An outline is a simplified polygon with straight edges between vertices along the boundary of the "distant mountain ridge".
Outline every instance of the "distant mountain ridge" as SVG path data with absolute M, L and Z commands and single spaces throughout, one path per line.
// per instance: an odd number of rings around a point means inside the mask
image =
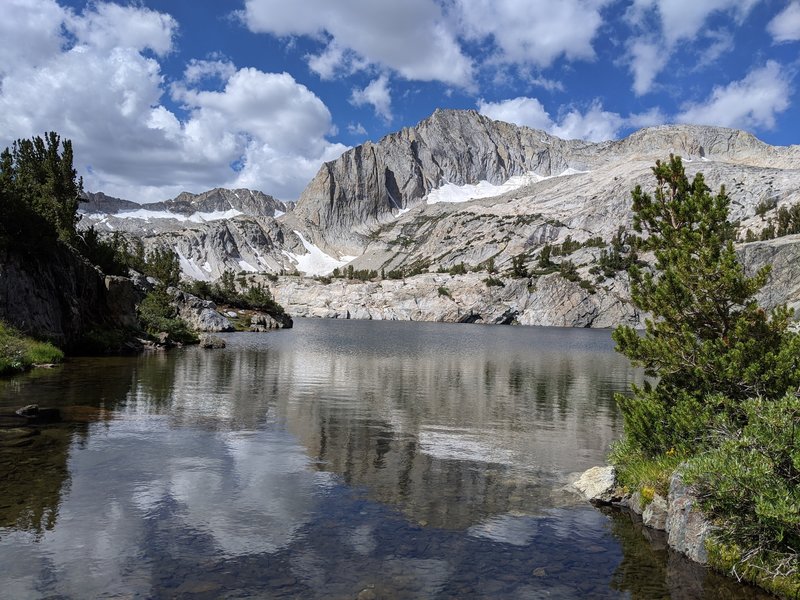
M 618 229 L 631 226 L 630 191 L 637 185 L 653 189 L 652 165 L 673 153 L 683 157 L 689 176 L 701 170 L 712 190 L 725 183 L 731 198 L 731 217 L 757 237 L 780 208 L 800 204 L 800 146 L 772 147 L 744 131 L 715 127 L 673 125 L 642 129 L 622 140 L 597 143 L 556 138 L 544 132 L 492 120 L 473 111 L 439 110 L 417 125 L 357 147 L 323 165 L 290 211 L 260 192 L 216 189 L 199 195 L 187 194 L 146 208 L 168 211 L 172 221 L 91 216 L 91 221 L 142 236 L 147 247 L 168 247 L 178 252 L 186 277 L 212 280 L 226 269 L 249 272 L 327 274 L 335 267 L 396 274 L 425 273 L 410 296 L 400 288 L 370 282 L 356 294 L 351 286 L 324 287 L 324 283 L 276 284 L 282 302 L 300 314 L 386 318 L 471 319 L 481 311 L 496 322 L 595 326 L 617 322 L 638 323 L 640 316 L 630 310 L 626 275 L 620 271 L 605 280 L 597 274 L 596 265 Z M 563 282 L 558 274 L 530 277 L 527 285 L 507 286 L 505 294 L 492 294 L 477 276 L 457 284 L 446 272 L 455 268 L 487 270 L 507 277 L 513 263 L 535 272 L 543 246 L 566 243 L 579 246 L 554 261 L 574 263 L 576 273 Z M 753 265 L 769 256 L 782 265 L 791 265 L 795 244 L 789 239 L 746 254 Z M 800 303 L 800 286 L 795 286 L 790 266 L 772 277 L 784 282 L 778 291 L 769 292 L 770 304 L 779 300 Z M 94 205 L 116 207 L 121 215 L 133 208 L 128 202 L 96 197 Z M 409 308 L 397 311 L 393 298 L 402 297 Z M 451 284 L 459 292 L 448 297 L 443 291 Z M 224 214 L 225 210 L 237 211 L 235 218 Z M 213 220 L 200 216 L 217 213 Z M 591 238 L 595 245 L 582 247 Z
M 317 231 L 319 241 L 355 254 L 364 250 L 365 241 L 375 226 L 392 219 L 400 211 L 419 205 L 429 193 L 445 184 L 464 185 L 484 181 L 497 184 L 526 173 L 550 177 L 568 170 L 585 171 L 627 159 L 662 159 L 673 153 L 700 160 L 723 157 L 730 161 L 765 167 L 800 165 L 800 148 L 773 148 L 748 133 L 725 128 L 682 125 L 662 126 L 641 130 L 620 141 L 593 143 L 577 140 L 563 140 L 541 131 L 490 119 L 474 111 L 439 110 L 417 125 L 386 136 L 376 143 L 368 142 L 346 152 L 339 158 L 324 165 L 300 196 L 294 215 L 309 230 Z
M 167 212 L 187 216 L 197 212 L 204 213 L 222 212 L 233 210 L 251 216 L 275 216 L 276 212 L 283 213 L 291 210 L 292 206 L 260 191 L 240 189 L 215 188 L 199 194 L 183 192 L 174 198 L 166 201 L 142 204 L 109 196 L 101 192 L 84 193 L 85 201 L 80 206 L 83 213 L 116 214 L 129 211 L 144 210 L 155 212 Z

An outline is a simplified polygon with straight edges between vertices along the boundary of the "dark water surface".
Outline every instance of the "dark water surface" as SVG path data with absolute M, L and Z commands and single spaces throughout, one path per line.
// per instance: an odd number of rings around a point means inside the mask
M 190 597 L 217 598 L 751 598 L 760 597 L 667 551 L 662 536 L 648 533 L 623 513 L 597 511 L 563 490 L 569 474 L 603 462 L 610 443 L 621 434 L 621 421 L 611 397 L 641 375 L 615 354 L 608 331 L 414 323 L 297 320 L 295 329 L 266 334 L 229 334 L 225 350 L 188 349 L 131 358 L 77 359 L 65 366 L 0 383 L 0 411 L 34 402 L 63 409 L 70 423 L 45 429 L 28 447 L 0 448 L 0 598 Z

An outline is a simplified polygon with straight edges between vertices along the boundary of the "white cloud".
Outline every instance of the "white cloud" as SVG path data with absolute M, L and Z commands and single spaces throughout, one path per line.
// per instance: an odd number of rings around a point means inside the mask
M 563 56 L 571 60 L 592 60 L 595 56 L 592 42 L 604 20 L 600 10 L 610 1 L 606 0 L 562 0 L 555 2 L 548 0 L 454 0 L 453 11 L 465 38 L 482 41 L 489 39 L 493 40 L 499 52 L 497 59 L 502 62 L 532 64 L 541 67 L 548 67 L 558 58 Z
M 800 40 L 800 2 L 792 0 L 786 8 L 772 19 L 768 24 L 767 29 L 776 43 L 796 41 Z
M 701 30 L 712 15 L 723 12 L 740 24 L 760 0 L 635 0 L 626 13 L 628 22 L 641 33 L 630 40 L 628 46 L 630 71 L 634 78 L 633 89 L 638 96 L 651 91 L 655 80 L 668 63 L 675 50 L 681 42 L 700 40 L 701 43 L 709 43 L 700 60 L 708 64 L 733 46 L 720 43 L 719 36 L 698 36 Z
M 629 46 L 631 61 L 630 68 L 633 75 L 633 90 L 638 95 L 643 95 L 650 90 L 656 77 L 664 67 L 669 59 L 669 55 L 661 46 L 643 38 L 632 40 Z
M 207 79 L 212 79 L 217 78 L 225 81 L 232 77 L 236 71 L 236 67 L 231 61 L 219 59 L 211 60 L 205 60 L 191 59 L 184 72 L 184 82 L 192 84 Z
M 79 41 L 99 50 L 110 50 L 117 47 L 124 47 L 139 50 L 149 49 L 158 55 L 164 55 L 172 51 L 172 40 L 179 26 L 172 16 L 140 6 L 125 6 L 109 3 L 91 4 L 91 9 L 78 16 L 70 14 L 66 25 Z
M 496 102 L 488 102 L 482 99 L 478 103 L 478 111 L 489 118 L 531 128 L 549 131 L 553 124 L 551 117 L 538 99 L 526 97 L 517 97 L 517 98 Z
M 334 158 L 347 148 L 326 139 L 332 130 L 332 116 L 322 101 L 288 74 L 265 73 L 254 69 L 237 69 L 229 62 L 220 60 L 192 61 L 186 68 L 184 81 L 170 86 L 173 97 L 183 103 L 187 116 L 178 116 L 161 103 L 166 87 L 158 58 L 143 54 L 146 48 L 159 55 L 170 51 L 176 25 L 172 18 L 137 6 L 91 5 L 82 15 L 58 9 L 53 3 L 41 2 L 30 6 L 23 23 L 50 23 L 36 33 L 39 53 L 34 59 L 9 64 L 9 70 L 0 74 L 0 146 L 6 146 L 17 138 L 38 135 L 51 129 L 74 141 L 76 167 L 84 178 L 86 189 L 141 201 L 164 199 L 184 190 L 199 192 L 215 186 L 252 187 L 285 199 L 295 199 L 323 161 Z M 211 92 L 198 86 L 211 76 L 223 89 Z M 62 27 L 73 36 L 71 48 L 61 33 Z
M 384 74 L 370 83 L 363 89 L 353 89 L 350 102 L 356 106 L 360 106 L 367 104 L 373 106 L 375 113 L 388 122 L 392 121 L 391 100 L 391 93 L 388 86 L 388 77 Z
M 657 19 L 661 26 L 661 33 L 667 44 L 671 46 L 682 40 L 694 38 L 704 25 L 709 16 L 718 12 L 730 13 L 736 21 L 740 22 L 748 15 L 750 10 L 761 0 L 635 0 L 628 13 L 629 20 L 636 25 L 645 26 L 649 25 L 649 12 L 655 11 Z
M 626 120 L 617 113 L 605 111 L 599 101 L 594 101 L 584 114 L 574 108 L 560 116 L 559 122 L 550 129 L 552 134 L 564 139 L 579 139 L 591 141 L 603 141 L 617 138 L 621 128 L 626 124 Z
M 604 110 L 602 104 L 596 99 L 584 113 L 573 107 L 562 108 L 557 119 L 553 119 L 537 98 L 519 97 L 499 102 L 487 102 L 481 99 L 478 103 L 479 112 L 493 119 L 542 130 L 564 139 L 581 139 L 589 141 L 601 141 L 618 138 L 621 128 L 628 126 L 641 126 L 657 124 L 663 122 L 663 116 L 655 109 L 641 115 L 633 115 L 626 118 L 616 113 Z
M 686 105 L 677 118 L 679 122 L 740 128 L 775 127 L 775 116 L 789 108 L 789 99 L 791 92 L 788 76 L 782 72 L 780 65 L 774 61 L 768 61 L 764 67 L 752 70 L 743 80 L 732 82 L 726 86 L 717 86 L 705 102 Z
M 239 15 L 250 31 L 281 36 L 303 35 L 327 41 L 327 45 L 321 54 L 309 57 L 309 66 L 324 78 L 330 78 L 343 69 L 347 73 L 372 65 L 391 69 L 410 80 L 439 81 L 463 87 L 471 86 L 473 75 L 472 60 L 462 52 L 457 40 L 446 24 L 439 5 L 435 0 L 406 0 L 402 2 L 376 2 L 372 0 L 306 0 L 301 3 L 290 3 L 283 0 L 245 0 L 245 8 Z
M 358 123 L 352 123 L 348 124 L 347 129 L 348 133 L 352 135 L 366 136 L 368 132 L 360 122 Z
M 3 4 L 0 22 L 0 76 L 15 68 L 36 66 L 48 60 L 60 52 L 62 41 L 60 30 L 67 12 L 53 0 L 7 0 Z

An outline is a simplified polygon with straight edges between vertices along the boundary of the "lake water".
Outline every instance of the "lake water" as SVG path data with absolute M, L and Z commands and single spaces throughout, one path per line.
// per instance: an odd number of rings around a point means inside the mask
M 66 366 L 0 382 L 0 411 L 31 403 L 62 408 L 69 422 L 45 429 L 28 447 L 0 448 L 0 597 L 5 598 L 638 598 L 756 598 L 761 596 L 667 551 L 663 536 L 647 531 L 623 512 L 595 510 L 562 489 L 571 473 L 602 463 L 610 443 L 621 434 L 621 421 L 612 396 L 642 376 L 614 353 L 609 331 L 395 322 L 316 321 L 299 319 L 294 329 L 266 334 L 228 334 L 226 350 L 183 349 L 128 358 L 73 359 Z

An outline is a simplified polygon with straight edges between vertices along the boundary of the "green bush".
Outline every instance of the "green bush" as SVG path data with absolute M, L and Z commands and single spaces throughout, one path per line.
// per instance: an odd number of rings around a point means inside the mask
M 686 453 L 672 450 L 657 456 L 651 456 L 642 452 L 628 437 L 614 444 L 610 456 L 611 461 L 622 465 L 617 471 L 617 481 L 630 492 L 651 490 L 666 498 L 668 491 L 670 478 L 677 467 L 686 457 Z M 652 492 L 649 499 L 652 500 Z
M 505 283 L 501 279 L 491 276 L 489 276 L 483 280 L 486 285 L 490 287 L 504 287 Z
M 529 271 L 525 264 L 528 257 L 524 254 L 521 254 L 513 257 L 512 258 L 511 276 L 515 278 L 525 278 L 529 276 Z
M 691 460 L 686 469 L 686 479 L 697 487 L 702 500 L 703 509 L 716 521 L 716 539 L 729 548 L 740 548 L 736 569 L 752 569 L 785 579 L 790 577 L 800 591 L 800 417 L 800 399 L 792 392 L 776 400 L 760 398 L 750 399 L 738 405 L 735 413 L 722 414 L 712 431 L 716 432 L 714 447 Z
M 0 320 L 0 376 L 4 376 L 22 372 L 29 369 L 36 364 L 60 363 L 64 357 L 63 352 L 48 342 L 41 342 L 25 336 Z
M 560 263 L 559 270 L 559 274 L 565 279 L 572 282 L 576 282 L 580 280 L 580 277 L 578 273 L 577 268 L 572 261 L 567 260 Z
M 450 275 L 462 275 L 467 273 L 466 265 L 462 262 L 451 267 L 448 271 Z
M 283 307 L 275 301 L 269 289 L 258 284 L 252 284 L 246 287 L 243 292 L 239 292 L 233 272 L 225 270 L 219 280 L 212 284 L 202 281 L 195 281 L 186 286 L 186 290 L 190 293 L 204 299 L 210 300 L 218 304 L 266 312 L 275 315 L 283 315 L 285 311 Z M 330 284 L 330 279 L 326 282 Z
M 198 339 L 197 335 L 191 330 L 185 321 L 178 317 L 177 311 L 171 303 L 171 296 L 166 292 L 166 287 L 162 284 L 146 295 L 138 307 L 139 320 L 147 333 L 152 336 L 156 336 L 162 333 L 167 333 L 170 339 L 179 343 L 196 343 Z

